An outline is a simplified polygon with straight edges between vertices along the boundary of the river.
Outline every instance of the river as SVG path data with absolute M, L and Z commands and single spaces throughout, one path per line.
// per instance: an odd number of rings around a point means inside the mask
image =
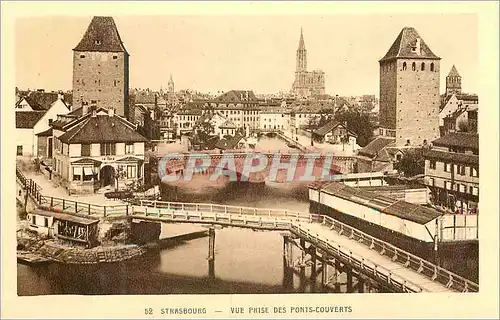
M 18 264 L 18 295 L 76 294 L 102 295 L 111 294 L 153 294 L 266 293 L 283 293 L 283 240 L 280 232 L 261 231 L 233 228 L 216 229 L 215 270 L 215 279 L 208 278 L 208 238 L 195 239 L 175 247 L 155 252 L 149 252 L 136 259 L 119 263 L 92 265 L 64 265 L 55 263 L 36 267 Z M 175 200 L 169 192 L 163 195 L 165 200 L 173 200 L 195 202 L 208 202 L 233 205 L 267 208 L 279 208 L 294 211 L 308 211 L 307 187 L 288 189 L 277 185 L 273 186 L 247 183 L 230 183 L 224 188 L 201 194 L 178 193 Z M 284 142 L 277 139 L 264 138 L 260 141 L 267 148 L 280 149 L 287 148 Z M 299 279 L 294 279 L 295 292 L 306 291 L 309 289 L 299 289 Z M 298 257 L 298 250 L 293 256 Z

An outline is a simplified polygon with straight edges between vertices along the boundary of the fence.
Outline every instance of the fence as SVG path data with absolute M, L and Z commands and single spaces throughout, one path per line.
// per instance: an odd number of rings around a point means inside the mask
M 36 182 L 31 179 L 27 179 L 20 169 L 16 167 L 16 176 L 28 195 L 32 197 L 36 204 L 41 207 L 45 206 L 53 210 L 56 209 L 70 213 L 81 214 L 97 214 L 105 217 L 113 215 L 127 215 L 130 213 L 130 209 L 129 205 L 111 205 L 113 206 L 98 205 L 84 202 L 80 202 L 68 199 L 48 196 L 45 196 L 41 193 L 42 189 Z
M 378 239 L 331 218 L 327 216 L 293 212 L 276 209 L 267 209 L 210 204 L 182 203 L 143 200 L 139 202 L 140 206 L 134 206 L 132 215 L 143 214 L 147 217 L 152 216 L 180 221 L 185 221 L 203 223 L 214 223 L 224 225 L 255 227 L 281 230 L 287 227 L 290 231 L 308 239 L 317 245 L 327 246 L 336 255 L 348 260 L 366 272 L 374 272 L 378 276 L 383 278 L 391 284 L 405 291 L 419 292 L 422 288 L 390 273 L 390 271 L 362 257 L 358 257 L 347 249 L 339 246 L 331 247 L 327 240 L 323 240 L 309 232 L 295 222 L 319 222 L 341 235 L 347 236 L 352 240 L 363 244 L 409 269 L 426 276 L 432 280 L 440 283 L 451 289 L 461 292 L 476 292 L 480 289 L 477 284 L 421 258 L 398 248 L 393 245 Z
M 327 216 L 276 209 L 231 206 L 201 203 L 187 203 L 141 200 L 134 205 L 122 205 L 108 206 L 98 205 L 54 197 L 48 197 L 41 194 L 41 189 L 32 179 L 27 179 L 20 170 L 16 167 L 16 175 L 20 182 L 39 205 L 45 204 L 52 209 L 59 208 L 63 211 L 68 212 L 94 214 L 100 214 L 104 216 L 121 215 L 154 215 L 161 219 L 165 217 L 174 220 L 194 222 L 209 222 L 237 226 L 255 227 L 282 230 L 287 229 L 294 233 L 307 239 L 324 249 L 332 250 L 335 255 L 352 263 L 367 272 L 372 272 L 379 277 L 385 278 L 389 284 L 400 287 L 402 291 L 418 292 L 422 288 L 415 284 L 393 277 L 389 271 L 362 257 L 358 257 L 338 246 L 334 247 L 327 241 L 313 235 L 294 222 L 319 222 L 333 230 L 373 249 L 410 269 L 426 276 L 454 290 L 464 292 L 476 292 L 480 289 L 477 284 L 412 254 L 402 250 L 388 243 L 371 236 Z

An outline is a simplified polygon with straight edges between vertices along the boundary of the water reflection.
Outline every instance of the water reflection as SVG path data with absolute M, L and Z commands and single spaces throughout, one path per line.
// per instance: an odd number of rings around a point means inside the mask
M 233 228 L 226 228 L 216 231 L 215 279 L 208 279 L 208 239 L 204 238 L 188 241 L 176 247 L 149 253 L 129 261 L 109 264 L 89 265 L 69 265 L 53 264 L 41 267 L 32 267 L 18 264 L 18 295 L 68 294 L 156 294 L 235 293 L 283 293 L 283 262 L 282 258 L 283 240 L 279 232 L 267 232 Z M 163 200 L 191 202 L 204 202 L 267 208 L 279 208 L 294 211 L 308 211 L 307 188 L 303 186 L 289 189 L 259 184 L 233 182 L 228 184 L 221 189 L 216 189 L 200 194 L 193 194 L 188 190 L 167 186 L 162 188 Z M 295 287 L 298 291 L 298 282 L 296 278 Z

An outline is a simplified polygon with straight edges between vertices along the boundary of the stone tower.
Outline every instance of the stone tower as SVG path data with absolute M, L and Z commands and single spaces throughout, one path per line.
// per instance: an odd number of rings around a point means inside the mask
M 130 119 L 129 108 L 129 55 L 122 42 L 115 23 L 112 17 L 103 17 L 95 16 L 92 20 L 81 40 L 73 50 L 73 104 L 76 106 L 87 104 L 108 109 L 112 108 L 119 115 Z
M 305 45 L 302 28 L 300 36 L 299 45 L 296 54 L 296 63 L 295 78 L 294 82 L 292 86 L 292 91 L 297 95 L 301 97 L 307 97 L 311 95 L 323 95 L 325 92 L 325 75 L 323 71 L 319 70 L 307 71 L 307 52 Z
M 296 72 L 307 71 L 307 49 L 306 51 L 303 35 L 303 31 L 301 27 L 301 32 L 300 37 L 299 44 L 296 55 Z
M 168 93 L 174 93 L 174 83 L 171 73 L 170 75 L 170 79 L 168 83 Z
M 461 77 L 456 68 L 454 64 L 446 78 L 446 96 L 450 96 L 453 94 L 461 94 Z
M 440 80 L 440 58 L 434 54 L 414 28 L 410 27 L 404 27 L 385 56 L 379 61 L 380 67 L 380 125 L 383 135 L 396 138 L 396 146 L 410 145 L 415 146 L 421 145 L 424 141 L 430 142 L 439 137 L 439 112 L 440 96 L 439 92 Z

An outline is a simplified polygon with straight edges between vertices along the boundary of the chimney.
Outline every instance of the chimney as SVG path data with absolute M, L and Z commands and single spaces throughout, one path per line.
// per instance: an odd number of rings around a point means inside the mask
M 58 92 L 58 99 L 64 101 L 64 94 L 62 92 Z
M 91 117 L 96 117 L 97 113 L 96 107 L 95 105 L 91 105 L 90 107 Z
M 109 108 L 108 111 L 108 115 L 109 117 L 113 117 L 114 116 L 114 112 L 115 112 L 114 108 Z
M 246 91 L 246 99 L 248 102 L 249 98 L 249 93 L 250 92 Z
M 240 100 L 243 100 L 243 93 L 241 93 L 240 96 Z
M 89 111 L 88 103 L 83 101 L 83 96 L 81 101 L 82 105 L 82 116 L 86 115 Z
M 416 39 L 416 43 L 415 47 L 417 55 L 420 55 L 421 53 L 421 40 L 422 39 L 418 38 Z

